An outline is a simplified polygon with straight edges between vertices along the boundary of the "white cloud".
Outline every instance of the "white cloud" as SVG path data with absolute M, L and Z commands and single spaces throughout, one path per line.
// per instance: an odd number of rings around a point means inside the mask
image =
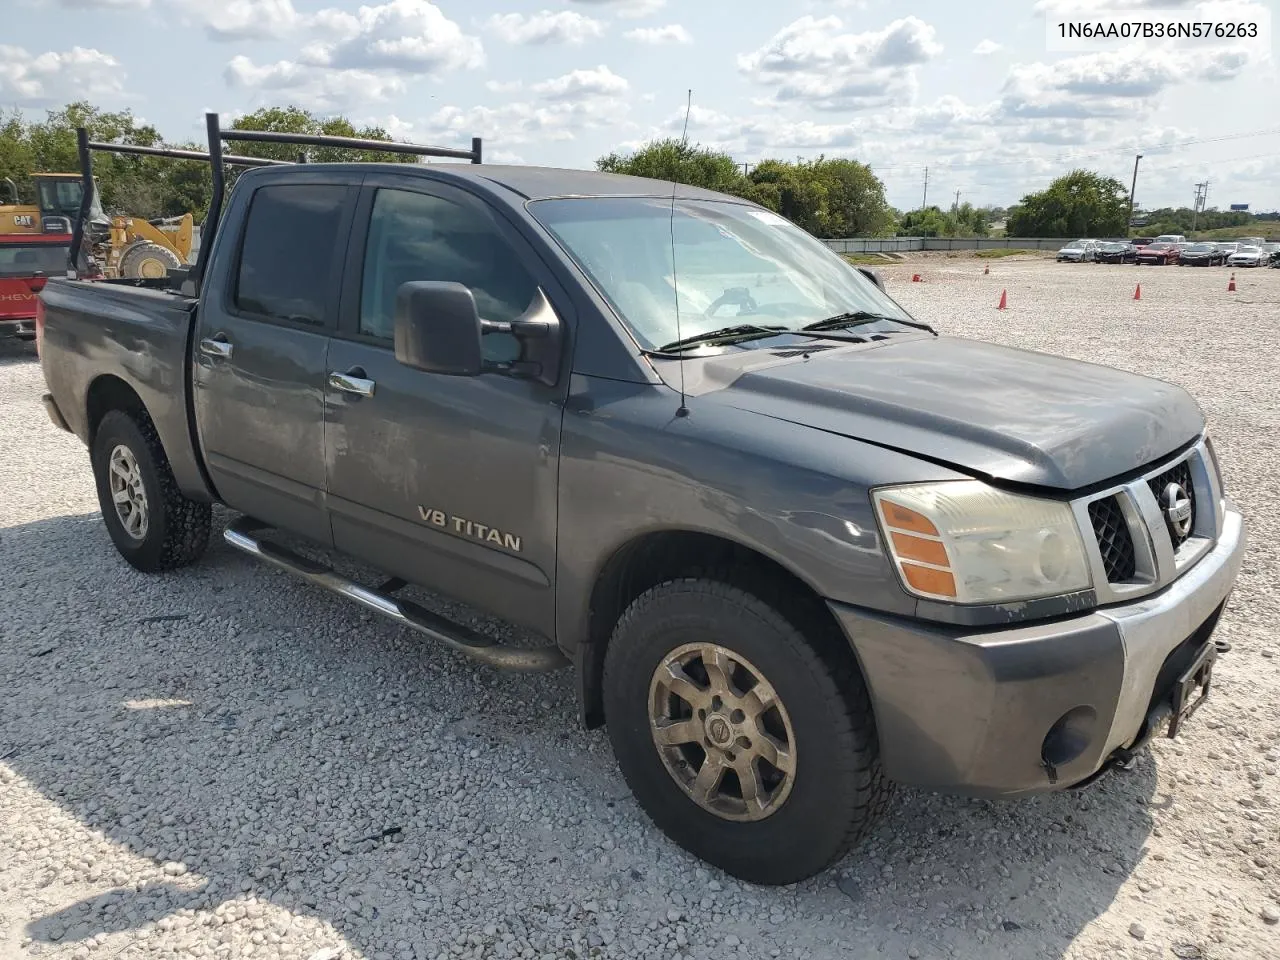
M 1202 52 L 1136 47 L 1079 56 L 1048 63 L 1015 64 L 1010 70 L 1002 92 L 1002 113 L 1014 117 L 1145 117 L 1157 108 L 1156 98 L 1170 87 L 1195 81 L 1220 82 L 1240 76 L 1250 62 L 1247 51 L 1222 48 Z
M 308 65 L 285 60 L 259 66 L 243 55 L 232 58 L 224 73 L 226 81 L 231 88 L 245 88 L 262 93 L 264 101 L 277 100 L 283 95 L 309 108 L 326 111 L 343 111 L 355 105 L 372 101 L 385 101 L 406 91 L 405 82 L 396 76 L 355 69 L 317 69 Z
M 115 9 L 147 9 L 151 4 L 151 0 L 57 0 L 64 7 L 75 9 L 100 9 L 104 8 Z
M 556 12 L 544 10 L 527 17 L 519 13 L 497 14 L 490 17 L 487 23 L 489 29 L 508 44 L 537 45 L 564 43 L 579 45 L 589 40 L 602 37 L 606 29 L 603 22 L 569 10 Z
M 576 100 L 602 96 L 615 96 L 628 92 L 629 84 L 625 79 L 615 74 L 604 64 L 593 69 L 575 70 L 562 76 L 535 84 L 532 89 L 548 100 Z
M 361 6 L 354 15 L 337 10 L 326 10 L 317 15 L 318 25 L 332 37 L 309 46 L 307 60 L 313 65 L 344 69 L 393 70 L 411 74 L 444 72 L 477 68 L 484 65 L 483 46 L 478 38 L 465 34 L 459 25 L 446 17 L 438 7 L 426 0 L 390 0 L 379 6 Z
M 520 91 L 523 87 L 523 82 L 519 80 L 504 82 L 491 80 L 486 82 L 485 86 L 489 91 L 497 93 L 510 93 Z
M 739 70 L 761 83 L 776 87 L 775 103 L 802 102 L 821 110 L 848 111 L 911 101 L 916 87 L 916 68 L 941 54 L 934 27 L 911 15 L 894 21 L 882 30 L 841 34 L 844 25 L 840 18 L 804 16 L 784 28 L 759 49 L 738 57 Z
M 223 41 L 239 41 L 255 39 L 278 39 L 288 35 L 303 25 L 304 21 L 293 6 L 292 0 L 225 0 L 215 5 L 206 0 L 184 0 L 184 5 L 203 20 L 207 32 L 213 39 Z
M 988 56 L 1004 48 L 1001 45 L 989 39 L 984 39 L 974 47 L 973 54 L 980 56 Z
M 661 27 L 632 29 L 623 35 L 627 38 L 641 43 L 654 45 L 668 43 L 689 44 L 694 41 L 686 28 L 678 24 L 673 24 Z
M 579 70 L 534 84 L 529 89 L 537 99 L 509 101 L 493 107 L 479 106 L 464 108 L 452 105 L 443 107 L 426 120 L 425 128 L 435 138 L 444 137 L 451 140 L 479 135 L 503 149 L 520 144 L 574 140 L 580 131 L 614 126 L 625 118 L 629 106 L 624 96 L 631 89 L 627 81 L 602 65 L 593 69 Z
M 650 15 L 664 8 L 667 0 L 570 0 L 576 3 L 597 8 L 607 8 L 620 18 L 637 19 Z
M 116 99 L 123 95 L 125 74 L 119 61 L 114 57 L 92 48 L 74 47 L 69 51 L 57 52 L 50 51 L 35 55 L 18 46 L 0 45 L 0 102 L 22 107 L 50 106 L 84 98 L 86 91 L 92 91 L 95 101 Z

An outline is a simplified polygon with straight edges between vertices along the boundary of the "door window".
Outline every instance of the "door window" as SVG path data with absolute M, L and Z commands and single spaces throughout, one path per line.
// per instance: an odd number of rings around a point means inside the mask
M 414 281 L 442 281 L 462 283 L 473 292 L 480 317 L 494 321 L 512 321 L 524 313 L 532 303 L 538 285 L 494 225 L 468 208 L 437 196 L 384 188 L 375 195 L 364 261 L 359 328 L 363 335 L 393 340 L 396 293 L 403 283 Z M 511 334 L 499 333 L 483 337 L 483 358 L 497 362 L 512 362 L 520 357 L 520 344 Z
M 270 319 L 324 326 L 327 319 L 328 293 L 342 213 L 348 188 L 342 185 L 293 184 L 262 187 L 254 194 L 248 214 L 238 270 L 235 303 L 239 310 Z

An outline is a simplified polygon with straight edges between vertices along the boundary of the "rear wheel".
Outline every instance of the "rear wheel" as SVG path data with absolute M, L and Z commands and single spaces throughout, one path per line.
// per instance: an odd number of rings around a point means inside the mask
M 850 651 L 809 642 L 819 628 L 809 624 L 805 633 L 758 595 L 713 579 L 690 578 L 665 582 L 640 596 L 618 621 L 605 658 L 604 701 L 608 730 L 622 773 L 641 806 L 661 830 L 691 853 L 745 881 L 771 885 L 795 883 L 822 871 L 845 853 L 884 807 L 889 791 L 880 769 L 877 738 L 868 695 Z
M 133 278 L 160 279 L 166 277 L 168 269 L 178 269 L 182 263 L 174 252 L 156 243 L 148 241 L 139 241 L 127 247 L 121 256 L 119 270 L 122 277 Z
M 185 566 L 197 560 L 207 548 L 211 524 L 211 505 L 187 500 L 179 490 L 155 429 L 145 411 L 133 415 L 116 409 L 105 414 L 94 436 L 91 454 L 101 511 L 110 537 L 124 559 L 142 572 L 159 572 Z

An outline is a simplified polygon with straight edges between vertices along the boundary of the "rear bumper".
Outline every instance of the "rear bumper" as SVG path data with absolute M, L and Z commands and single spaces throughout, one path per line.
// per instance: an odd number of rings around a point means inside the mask
M 885 775 L 901 783 L 976 796 L 1016 796 L 1064 788 L 1087 781 L 1161 731 L 1180 675 L 1206 646 L 1236 580 L 1247 540 L 1241 513 L 1228 503 L 1221 536 L 1214 548 L 1166 590 L 1137 601 L 1054 622 L 980 633 L 876 614 L 840 604 L 830 604 L 858 657 L 873 700 Z
M 18 337 L 32 340 L 36 335 L 34 318 L 21 318 L 19 319 L 0 319 L 0 338 Z

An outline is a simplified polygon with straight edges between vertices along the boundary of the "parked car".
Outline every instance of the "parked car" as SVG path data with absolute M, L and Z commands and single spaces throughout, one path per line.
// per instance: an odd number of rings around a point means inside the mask
M 1117 242 L 1101 244 L 1097 250 L 1096 261 L 1106 263 L 1133 263 L 1136 257 L 1136 249 L 1131 243 Z
M 1249 245 L 1241 247 L 1227 258 L 1228 265 L 1234 267 L 1259 267 L 1266 266 L 1269 261 L 1270 257 L 1260 246 Z
M 1161 242 L 1175 244 L 1182 244 L 1187 242 L 1185 235 L 1175 235 L 1167 234 L 1156 237 L 1154 242 L 1160 243 Z
M 1241 245 L 1237 242 L 1216 242 L 1215 245 L 1222 254 L 1224 264 L 1228 257 L 1239 249 Z
M 1179 258 L 1179 249 L 1175 243 L 1164 241 L 1157 241 L 1136 250 L 1135 264 L 1167 265 L 1177 263 Z
M 1214 243 L 1193 243 L 1180 251 L 1178 263 L 1183 266 L 1213 266 L 1220 265 L 1225 262 L 1226 256 Z
M 0 338 L 34 339 L 38 297 L 49 276 L 66 272 L 71 239 L 67 234 L 0 234 Z
M 1280 266 L 1280 243 L 1266 243 L 1262 245 L 1262 249 L 1267 253 L 1269 266 Z
M 490 665 L 518 669 L 572 667 L 584 725 L 606 727 L 625 780 L 651 819 L 693 854 L 747 882 L 790 885 L 827 868 L 864 832 L 887 801 L 887 782 L 1003 799 L 1078 786 L 1127 763 L 1156 736 L 1177 737 L 1212 686 L 1215 626 L 1236 581 L 1246 544 L 1245 519 L 1226 494 L 1200 406 L 1182 387 L 1100 365 L 939 334 L 898 305 L 871 270 L 855 268 L 789 221 L 741 198 L 659 180 L 525 166 L 352 163 L 261 166 L 238 177 L 224 208 L 215 194 L 198 264 L 153 281 L 49 280 L 37 329 L 49 417 L 88 445 L 106 531 L 126 562 L 149 574 L 190 565 L 207 549 L 214 502 L 236 512 L 223 537 L 233 547 Z M 398 596 L 413 583 L 544 635 L 544 647 L 512 648 Z M 386 571 L 382 587 L 365 587 L 278 541 L 279 529 Z M 223 133 L 211 116 L 210 154 L 220 183 Z
M 1091 240 L 1076 240 L 1068 244 L 1059 250 L 1057 254 L 1057 261 L 1080 262 L 1092 261 L 1096 259 L 1098 247 L 1097 241 Z
M 1130 242 L 1133 246 L 1138 247 L 1147 245 L 1156 241 L 1154 237 L 1143 237 L 1141 238 L 1133 238 Z

